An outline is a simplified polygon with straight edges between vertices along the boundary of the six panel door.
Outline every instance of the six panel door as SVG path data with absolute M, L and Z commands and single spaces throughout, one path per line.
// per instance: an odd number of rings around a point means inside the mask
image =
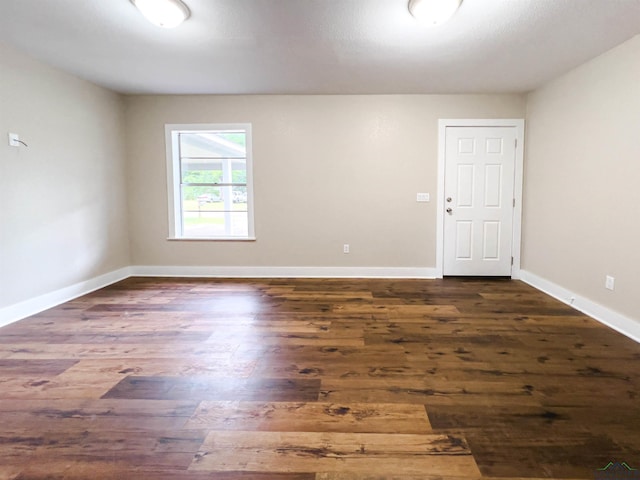
M 445 151 L 444 252 L 443 275 L 511 276 L 512 250 L 516 129 L 512 127 L 447 127 Z

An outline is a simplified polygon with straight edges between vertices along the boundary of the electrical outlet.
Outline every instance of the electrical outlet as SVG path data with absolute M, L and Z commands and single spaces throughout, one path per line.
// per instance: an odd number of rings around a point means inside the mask
M 430 194 L 428 193 L 417 193 L 416 200 L 418 202 L 429 202 L 430 200 Z
M 349 254 L 350 252 L 350 248 L 349 244 L 344 244 L 343 247 L 343 253 L 345 254 Z
M 614 290 L 614 288 L 615 278 L 607 275 L 605 279 L 605 288 L 610 290 Z

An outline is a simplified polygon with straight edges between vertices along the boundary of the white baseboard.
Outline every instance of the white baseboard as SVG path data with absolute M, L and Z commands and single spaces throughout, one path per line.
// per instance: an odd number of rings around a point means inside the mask
M 240 266 L 226 267 L 204 266 L 134 266 L 122 268 L 64 288 L 15 304 L 0 309 L 0 327 L 30 316 L 132 276 L 236 278 L 405 278 L 430 279 L 437 278 L 437 270 L 433 268 L 356 267 L 258 267 Z M 519 275 L 522 281 L 538 289 L 584 313 L 630 338 L 640 343 L 640 322 L 605 307 L 554 283 L 525 270 L 520 270 Z
M 136 276 L 181 277 L 260 278 L 406 278 L 429 279 L 436 278 L 436 268 L 406 268 L 384 267 L 285 267 L 213 266 L 131 266 L 131 275 Z
M 0 327 L 4 326 L 112 284 L 132 276 L 185 277 L 197 277 L 260 278 L 410 278 L 429 279 L 436 278 L 435 269 L 429 268 L 352 267 L 247 267 L 183 266 L 134 266 L 123 268 L 19 303 L 0 308 Z
M 61 289 L 15 304 L 0 308 L 0 327 L 4 326 L 61 304 L 129 277 L 131 273 L 130 267 L 125 267 Z
M 640 321 L 630 318 L 590 300 L 554 283 L 525 270 L 521 270 L 520 273 L 521 280 L 537 289 L 542 291 L 564 303 L 589 316 L 630 338 L 639 343 L 640 343 Z

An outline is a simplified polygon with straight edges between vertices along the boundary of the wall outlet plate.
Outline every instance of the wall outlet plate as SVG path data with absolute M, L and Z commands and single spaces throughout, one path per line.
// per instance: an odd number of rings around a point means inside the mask
M 428 193 L 417 193 L 416 200 L 418 202 L 429 202 L 430 200 L 430 194 Z
M 9 146 L 13 146 L 18 147 L 20 146 L 19 139 L 19 135 L 14 133 L 8 133 L 8 137 L 9 141 L 8 140 Z
M 610 290 L 614 290 L 615 278 L 607 275 L 605 279 L 605 288 L 609 289 Z

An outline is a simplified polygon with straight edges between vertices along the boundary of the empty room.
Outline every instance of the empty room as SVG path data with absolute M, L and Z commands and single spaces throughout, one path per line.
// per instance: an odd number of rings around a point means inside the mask
M 391 480 L 640 479 L 640 187 L 640 0 L 0 0 L 0 480 L 53 479 Z

